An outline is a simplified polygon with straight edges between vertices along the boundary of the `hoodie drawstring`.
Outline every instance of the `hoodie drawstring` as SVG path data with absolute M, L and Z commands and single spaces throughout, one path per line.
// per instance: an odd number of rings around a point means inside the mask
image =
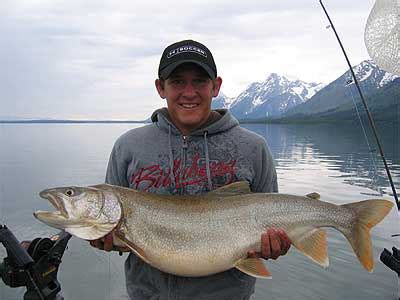
M 174 191 L 176 187 L 176 182 L 174 174 L 174 164 L 172 148 L 171 133 L 171 125 L 168 125 L 168 131 L 169 153 L 169 157 L 170 173 L 169 173 L 171 184 L 171 190 Z M 211 178 L 210 163 L 208 146 L 207 137 L 208 131 L 204 131 L 204 148 L 206 164 L 206 171 L 208 187 L 209 191 L 212 191 L 213 187 Z
M 171 188 L 174 192 L 176 185 L 174 173 L 174 164 L 172 148 L 171 135 L 171 125 L 168 125 L 169 131 L 168 137 L 169 145 L 169 156 L 170 172 L 169 174 L 171 182 Z
M 208 186 L 209 191 L 212 191 L 212 187 L 211 174 L 210 170 L 209 153 L 208 148 L 207 137 L 208 131 L 204 131 L 204 147 L 205 151 L 206 165 L 206 172 L 207 176 Z

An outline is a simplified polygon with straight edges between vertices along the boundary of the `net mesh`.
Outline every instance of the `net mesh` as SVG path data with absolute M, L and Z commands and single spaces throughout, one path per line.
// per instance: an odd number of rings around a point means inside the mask
M 380 68 L 388 72 L 398 75 L 400 75 L 400 0 L 376 0 L 376 1 L 367 20 L 364 37 L 366 47 L 370 56 Z

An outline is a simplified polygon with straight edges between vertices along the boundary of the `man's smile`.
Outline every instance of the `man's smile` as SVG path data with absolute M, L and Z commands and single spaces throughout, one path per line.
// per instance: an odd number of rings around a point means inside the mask
M 180 106 L 186 109 L 191 109 L 195 108 L 199 106 L 199 104 L 193 103 L 182 103 L 178 105 L 180 105 Z

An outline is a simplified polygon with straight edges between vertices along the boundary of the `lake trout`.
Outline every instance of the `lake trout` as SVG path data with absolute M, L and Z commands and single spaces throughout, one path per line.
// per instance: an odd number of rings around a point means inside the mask
M 126 246 L 147 263 L 162 271 L 180 276 L 196 277 L 209 275 L 234 268 L 254 277 L 268 278 L 272 276 L 260 258 L 247 258 L 248 250 L 260 251 L 261 241 L 260 237 L 270 226 L 284 229 L 291 240 L 294 247 L 320 265 L 325 267 L 329 264 L 327 252 L 326 232 L 322 227 L 332 227 L 344 234 L 362 265 L 367 271 L 372 272 L 374 266 L 371 240 L 369 231 L 389 213 L 393 205 L 389 200 L 374 199 L 341 205 L 337 205 L 319 200 L 317 192 L 304 196 L 274 193 L 251 193 L 248 182 L 236 182 L 202 195 L 184 196 L 159 195 L 107 184 L 85 187 L 63 187 L 44 190 L 39 194 L 43 198 L 49 200 L 57 210 L 53 212 L 37 211 L 33 215 L 41 221 L 55 228 L 62 229 L 79 238 L 87 240 L 99 239 L 113 230 L 114 244 L 122 246 Z

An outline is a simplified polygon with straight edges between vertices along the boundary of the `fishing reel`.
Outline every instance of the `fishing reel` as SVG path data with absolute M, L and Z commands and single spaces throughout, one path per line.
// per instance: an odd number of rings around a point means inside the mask
M 50 238 L 37 238 L 30 242 L 27 250 L 21 245 L 10 230 L 5 226 L 0 226 L 0 241 L 6 249 L 8 255 L 0 265 L 0 277 L 5 284 L 13 288 L 26 286 L 27 290 L 24 296 L 23 300 L 63 300 L 63 297 L 57 294 L 61 291 L 61 286 L 57 279 L 58 269 L 63 255 L 71 235 L 65 232 L 61 232 L 57 235 Z
M 393 271 L 396 272 L 398 277 L 400 278 L 400 251 L 397 247 L 392 247 L 392 253 L 388 250 L 386 248 L 381 252 L 380 259 L 385 265 Z M 392 235 L 395 236 L 400 236 L 398 235 Z
M 400 276 L 400 250 L 395 247 L 392 247 L 392 253 L 388 250 L 385 248 L 382 252 L 380 256 L 380 260 L 388 267 L 393 271 L 397 273 L 398 276 Z

